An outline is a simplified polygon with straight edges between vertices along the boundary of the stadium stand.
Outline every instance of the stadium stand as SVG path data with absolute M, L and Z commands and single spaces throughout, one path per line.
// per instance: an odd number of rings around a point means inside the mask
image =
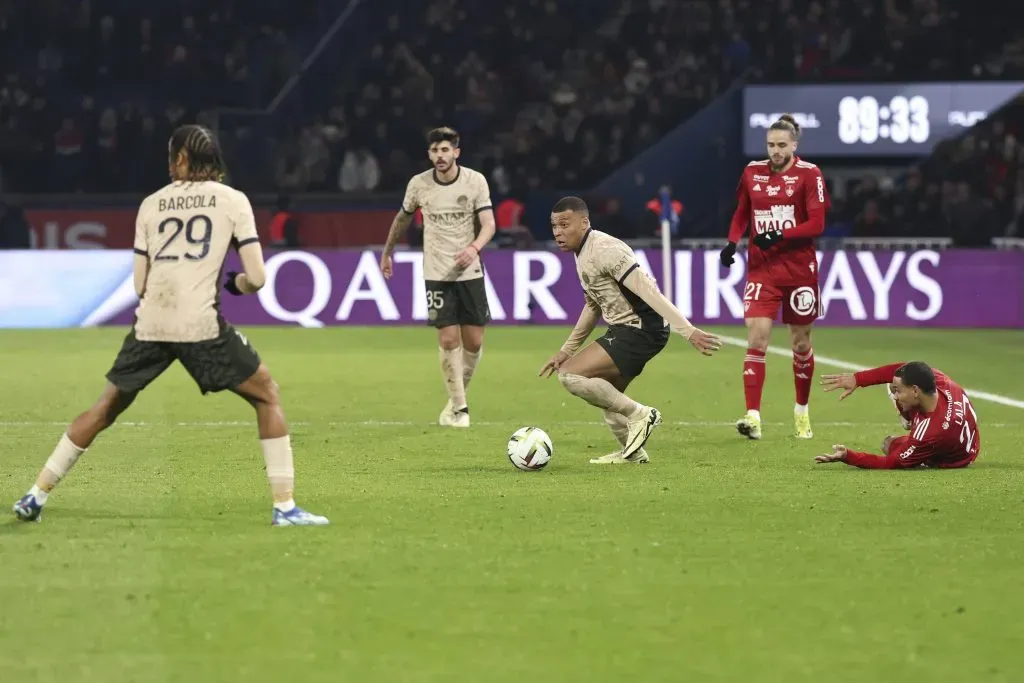
M 401 191 L 410 174 L 423 167 L 422 131 L 444 121 L 461 129 L 466 145 L 465 162 L 487 171 L 495 196 L 523 199 L 536 190 L 586 190 L 653 143 L 741 78 L 767 82 L 830 80 L 925 80 L 952 77 L 1010 77 L 1024 72 L 1024 39 L 982 10 L 938 0 L 781 0 L 774 4 L 745 0 L 597 0 L 581 3 L 430 0 L 412 4 L 365 3 L 296 83 L 288 81 L 345 3 L 338 0 L 154 0 L 141 4 L 130 0 L 0 0 L 0 47 L 4 81 L 0 96 L 0 165 L 6 192 L 143 192 L 163 182 L 163 141 L 178 121 L 196 119 L 218 128 L 234 169 L 233 182 L 248 191 L 360 194 Z M 1019 113 L 1009 112 L 980 131 L 943 147 L 903 179 L 864 178 L 837 207 L 837 219 L 855 236 L 931 234 L 1000 235 L 1017 231 L 1024 188 L 1018 181 Z M 650 226 L 633 225 L 614 200 L 604 212 L 628 234 L 650 234 Z M 975 43 L 954 30 L 954 19 L 971 24 L 993 40 Z M 286 96 L 269 116 L 262 113 L 287 83 Z
M 181 120 L 194 119 L 212 102 L 227 106 L 255 106 L 273 96 L 296 68 L 304 45 L 316 36 L 316 27 L 327 7 L 315 0 L 270 0 L 259 2 L 230 0 L 152 0 L 142 3 L 125 0 L 3 0 L 0 4 L 0 56 L 4 81 L 0 96 L 0 153 L 5 189 L 24 192 L 123 192 L 150 189 L 167 177 L 161 170 L 162 149 L 170 131 Z
M 997 238 L 1020 236 L 1024 227 L 1024 149 L 1020 137 L 1024 127 L 1024 102 L 1018 99 L 975 127 L 966 136 L 942 143 L 930 157 L 901 176 L 894 178 L 869 175 L 854 183 L 841 220 L 851 224 L 850 234 L 857 238 L 895 237 L 918 238 L 938 235 L 949 236 L 954 246 L 973 247 L 991 246 Z

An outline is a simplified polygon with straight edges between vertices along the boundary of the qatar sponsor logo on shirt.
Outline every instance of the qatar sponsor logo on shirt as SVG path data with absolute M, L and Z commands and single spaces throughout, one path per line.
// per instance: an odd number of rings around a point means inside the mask
M 767 231 L 773 231 L 784 230 L 796 226 L 795 215 L 795 207 L 792 205 L 780 205 L 773 206 L 769 209 L 755 209 L 753 212 L 754 226 L 757 234 L 761 234 Z

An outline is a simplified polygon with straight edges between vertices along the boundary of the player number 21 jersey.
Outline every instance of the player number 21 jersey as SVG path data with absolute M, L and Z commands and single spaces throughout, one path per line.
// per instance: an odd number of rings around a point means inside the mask
M 769 276 L 775 284 L 804 283 L 810 278 L 816 280 L 816 255 L 813 237 L 793 236 L 787 234 L 813 218 L 821 221 L 821 229 L 815 230 L 819 235 L 824 226 L 824 213 L 830 205 L 830 200 L 821 171 L 816 165 L 794 157 L 794 164 L 787 170 L 780 173 L 773 171 L 768 160 L 750 162 L 743 173 L 737 188 L 737 208 L 734 220 L 749 226 L 751 240 L 748 246 L 748 272 Z M 770 231 L 783 231 L 784 240 L 765 251 L 760 249 L 752 240 L 753 236 Z
M 149 267 L 143 296 L 136 310 L 135 335 L 141 341 L 174 342 L 196 342 L 216 338 L 220 327 L 219 304 L 220 276 L 229 248 L 259 241 L 252 206 L 245 194 L 218 182 L 172 182 L 143 201 L 137 214 L 134 247 L 135 253 L 147 256 Z

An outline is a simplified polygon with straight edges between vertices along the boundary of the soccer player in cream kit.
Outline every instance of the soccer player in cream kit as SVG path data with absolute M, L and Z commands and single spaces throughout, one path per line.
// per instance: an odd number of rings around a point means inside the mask
M 774 320 L 782 308 L 782 323 L 789 325 L 796 398 L 794 412 L 795 437 L 806 439 L 813 438 L 808 408 L 815 364 L 811 340 L 813 322 L 822 315 L 814 238 L 822 234 L 830 201 L 820 168 L 795 156 L 801 131 L 793 116 L 784 115 L 770 126 L 766 140 L 769 159 L 750 162 L 744 171 L 737 187 L 737 206 L 729 228 L 728 244 L 721 252 L 721 264 L 728 268 L 733 262 L 737 244 L 750 227 L 746 283 L 743 292 L 744 316 L 748 334 L 748 346 L 743 365 L 743 379 L 746 413 L 735 425 L 739 433 L 751 439 L 760 439 L 762 434 L 760 408 L 766 368 L 766 354 Z
M 134 324 L 107 375 L 107 384 L 96 403 L 71 423 L 44 466 L 31 490 L 14 505 L 13 512 L 22 521 L 38 521 L 50 494 L 102 431 L 113 424 L 142 390 L 178 360 L 204 393 L 228 390 L 245 399 L 256 411 L 260 444 L 273 497 L 272 524 L 276 526 L 320 526 L 329 522 L 294 505 L 294 469 L 290 437 L 276 384 L 252 345 L 219 314 L 219 280 L 229 248 L 237 248 L 244 272 L 227 272 L 224 287 L 232 295 L 253 294 L 265 284 L 264 263 L 252 208 L 246 195 L 222 183 L 226 171 L 220 149 L 210 130 L 189 124 L 174 131 L 168 146 L 171 183 L 143 200 L 137 215 L 134 248 L 133 282 L 140 300 Z
M 659 290 L 652 278 L 640 268 L 633 250 L 624 242 L 591 226 L 587 204 L 578 197 L 564 197 L 553 207 L 551 217 L 553 235 L 560 249 L 573 252 L 585 300 L 585 306 L 574 328 L 560 350 L 546 362 L 539 373 L 544 378 L 557 372 L 560 383 L 572 394 L 603 410 L 604 419 L 620 446 L 619 450 L 589 461 L 595 464 L 647 463 L 650 458 L 644 447 L 653 430 L 663 421 L 660 412 L 655 408 L 638 403 L 623 393 L 630 384 L 666 345 L 672 331 L 676 332 L 704 355 L 710 355 L 720 348 L 720 339 L 693 326 Z M 607 332 L 591 344 L 583 346 L 602 316 L 608 324 Z
M 388 279 L 393 273 L 392 253 L 418 209 L 422 210 L 424 225 L 424 270 L 428 323 L 437 329 L 440 363 L 448 400 L 437 421 L 443 426 L 465 428 L 471 426 L 466 390 L 481 357 L 485 325 L 491 320 L 487 299 L 480 252 L 494 236 L 495 224 L 488 184 L 485 177 L 478 172 L 457 163 L 461 152 L 458 132 L 444 126 L 433 130 L 427 134 L 428 154 L 433 168 L 415 176 L 409 181 L 401 208 L 393 220 L 380 261 L 380 269 Z

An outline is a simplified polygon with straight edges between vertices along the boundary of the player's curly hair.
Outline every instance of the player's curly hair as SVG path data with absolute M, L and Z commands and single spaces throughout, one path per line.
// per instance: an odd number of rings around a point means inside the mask
M 789 114 L 784 114 L 770 126 L 769 130 L 780 130 L 789 132 L 793 139 L 798 140 L 801 132 L 800 127 L 793 115 Z
M 186 181 L 213 181 L 222 182 L 228 173 L 218 142 L 210 130 L 202 126 L 189 124 L 181 126 L 175 130 L 170 139 L 169 150 L 171 165 L 173 166 L 182 151 L 186 154 L 188 169 Z

